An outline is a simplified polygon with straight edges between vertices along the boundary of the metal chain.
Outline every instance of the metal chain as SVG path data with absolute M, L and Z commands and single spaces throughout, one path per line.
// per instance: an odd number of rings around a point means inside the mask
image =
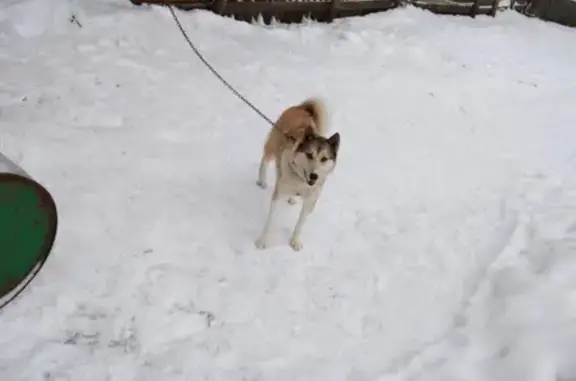
M 182 26 L 171 5 L 166 3 L 177 25 L 188 44 L 198 57 L 211 71 L 214 75 L 218 78 L 235 94 L 250 107 L 272 126 L 275 127 L 275 123 L 271 120 L 243 96 L 239 92 L 235 90 L 233 86 L 228 83 L 212 66 L 203 56 L 196 47 L 189 37 L 187 33 Z

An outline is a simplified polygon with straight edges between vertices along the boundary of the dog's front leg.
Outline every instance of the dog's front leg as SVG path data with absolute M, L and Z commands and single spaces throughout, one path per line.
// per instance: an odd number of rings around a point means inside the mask
M 300 240 L 300 235 L 303 227 L 308 217 L 313 210 L 315 206 L 317 199 L 317 195 L 311 195 L 303 200 L 303 201 L 301 210 L 290 241 L 290 244 L 293 249 L 297 251 L 301 250 L 303 246 Z
M 265 249 L 268 245 L 270 228 L 272 224 L 275 219 L 277 212 L 279 196 L 278 192 L 276 188 L 272 196 L 268 214 L 263 230 L 260 236 L 255 243 L 256 247 L 260 249 Z

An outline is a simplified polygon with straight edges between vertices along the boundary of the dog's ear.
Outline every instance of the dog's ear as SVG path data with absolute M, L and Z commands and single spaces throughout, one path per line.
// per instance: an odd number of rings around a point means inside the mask
M 340 137 L 339 133 L 334 133 L 328 140 L 328 142 L 330 145 L 335 155 L 338 153 L 340 142 Z

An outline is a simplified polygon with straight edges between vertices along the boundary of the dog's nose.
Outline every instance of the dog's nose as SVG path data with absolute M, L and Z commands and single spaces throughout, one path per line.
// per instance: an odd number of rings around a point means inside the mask
M 309 176 L 311 180 L 315 180 L 314 181 L 318 179 L 318 174 L 314 173 L 311 173 Z

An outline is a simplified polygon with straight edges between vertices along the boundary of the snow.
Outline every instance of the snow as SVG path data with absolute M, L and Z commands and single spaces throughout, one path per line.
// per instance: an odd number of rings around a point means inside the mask
M 110 381 L 147 380 L 292 380 L 339 381 L 566 380 L 575 378 L 576 324 L 576 109 L 576 52 L 571 48 L 576 31 L 506 11 L 494 18 L 438 16 L 412 7 L 325 24 L 279 25 L 246 24 L 204 12 L 178 12 L 184 27 L 211 63 L 269 117 L 276 118 L 282 109 L 315 94 L 327 98 L 332 131 L 343 135 L 338 165 L 303 233 L 304 250 L 296 254 L 287 243 L 299 207 L 286 205 L 271 249 L 261 252 L 253 246 L 266 216 L 271 191 L 255 186 L 261 148 L 269 126 L 216 80 L 186 45 L 166 8 L 132 6 L 125 1 L 53 1 L 0 2 L 0 69 L 0 150 L 51 191 L 59 207 L 60 228 L 51 259 L 27 292 L 0 315 L 0 379 L 13 381 L 58 380 Z M 69 20 L 74 13 L 82 28 Z

